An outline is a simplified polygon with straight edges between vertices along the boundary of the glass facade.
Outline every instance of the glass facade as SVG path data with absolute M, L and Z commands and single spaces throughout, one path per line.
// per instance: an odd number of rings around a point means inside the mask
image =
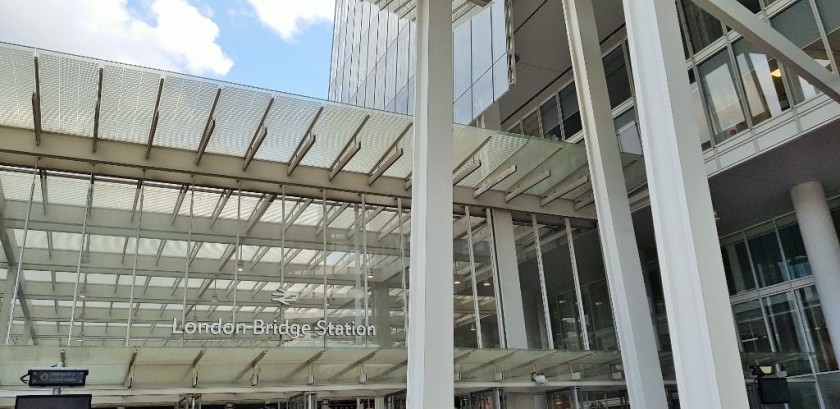
M 746 40 L 734 34 L 723 36 L 730 29 L 689 0 L 677 2 L 685 48 L 694 114 L 700 133 L 700 144 L 704 151 L 771 119 L 783 115 L 791 109 L 820 95 L 820 91 L 803 79 L 785 69 L 782 63 L 759 51 Z M 840 20 L 834 0 L 738 0 L 748 9 L 757 13 L 783 35 L 828 69 L 837 72 L 837 64 L 840 59 Z M 621 118 L 633 104 L 623 105 L 633 95 L 632 78 L 626 45 L 607 50 L 603 59 L 610 101 L 615 119 L 620 146 L 624 152 L 639 153 L 641 143 L 628 143 L 619 123 L 625 124 L 627 118 Z M 552 96 L 537 108 L 544 120 L 541 130 L 525 132 L 523 125 L 531 113 L 524 114 L 519 122 L 507 126 L 510 132 L 578 142 L 583 140 L 574 137 L 581 129 L 574 82 L 559 86 L 559 105 L 562 129 L 554 129 L 555 123 L 545 112 L 554 110 L 556 96 Z
M 391 11 L 381 10 L 371 2 L 360 0 L 337 0 L 329 92 L 329 100 L 405 114 L 413 113 L 416 22 L 406 17 L 401 17 Z M 469 124 L 509 89 L 511 76 L 510 72 L 507 5 L 505 0 L 495 0 L 465 21 L 458 21 L 453 31 L 454 67 L 454 114 L 456 123 Z

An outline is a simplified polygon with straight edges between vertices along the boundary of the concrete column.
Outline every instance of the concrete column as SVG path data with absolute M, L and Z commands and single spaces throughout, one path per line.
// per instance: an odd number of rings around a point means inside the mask
M 790 191 L 797 219 L 814 279 L 831 340 L 835 356 L 840 357 L 840 292 L 840 243 L 822 186 L 820 182 L 812 181 L 795 186 Z
M 380 396 L 374 398 L 374 408 L 377 409 L 386 409 L 386 406 L 385 397 Z
M 580 104 L 590 175 L 598 221 L 599 234 L 628 391 L 632 406 L 651 409 L 667 409 L 664 386 L 656 343 L 630 210 L 621 160 L 611 110 L 592 0 L 563 0 L 568 38 L 576 83 L 588 85 L 576 87 Z
M 510 211 L 492 210 L 494 240 L 498 271 L 498 284 L 503 307 L 502 312 L 505 329 L 506 348 L 515 349 L 528 349 L 528 343 L 523 306 L 522 292 L 519 277 L 518 263 L 516 254 L 512 215 Z
M 684 409 L 748 408 L 745 384 L 714 217 L 707 177 L 699 144 L 699 132 L 694 121 L 688 81 L 678 24 L 676 6 L 674 0 L 623 0 L 636 94 L 636 98 L 654 226 L 681 404 Z
M 383 348 L 391 348 L 390 319 L 390 303 L 389 288 L 387 283 L 379 282 L 373 284 L 373 324 L 376 328 L 376 335 L 375 339 L 377 344 Z
M 416 46 L 414 131 L 411 236 L 410 260 L 411 264 L 408 352 L 407 403 L 410 409 L 451 407 L 454 397 L 454 364 L 453 241 L 453 211 L 452 160 L 453 116 L 452 5 L 450 1 L 433 0 L 418 0 L 416 4 L 417 16 L 417 41 Z

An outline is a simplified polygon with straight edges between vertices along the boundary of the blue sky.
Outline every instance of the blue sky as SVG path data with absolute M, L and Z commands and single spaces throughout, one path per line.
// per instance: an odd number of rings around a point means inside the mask
M 0 0 L 0 41 L 8 42 L 202 76 L 325 99 L 328 89 L 334 0 L 27 0 Z

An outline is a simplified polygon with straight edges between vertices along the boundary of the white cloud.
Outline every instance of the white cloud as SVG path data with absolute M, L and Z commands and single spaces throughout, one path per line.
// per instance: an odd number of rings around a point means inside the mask
M 183 71 L 198 75 L 226 75 L 234 63 L 223 51 L 216 41 L 220 30 L 215 22 L 185 0 L 155 0 L 140 2 L 147 9 L 142 11 L 151 24 L 140 18 L 127 7 L 127 0 L 110 1 L 90 0 L 29 0 L 25 1 L 9 0 L 0 0 L 0 41 L 8 42 L 105 59 L 175 71 Z
M 328 23 L 333 20 L 335 5 L 335 0 L 248 0 L 254 9 L 261 23 L 268 27 L 276 33 L 285 41 L 294 43 L 297 35 L 309 25 L 324 22 Z

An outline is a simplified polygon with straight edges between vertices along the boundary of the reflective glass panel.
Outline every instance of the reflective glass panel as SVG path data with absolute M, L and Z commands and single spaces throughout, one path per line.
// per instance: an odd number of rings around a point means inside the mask
M 615 120 L 615 127 L 619 143 L 620 151 L 630 153 L 641 155 L 642 153 L 642 145 L 635 115 L 635 109 L 630 109 L 617 117 Z
M 543 136 L 550 139 L 558 140 L 562 140 L 561 128 L 556 98 L 552 97 L 540 106 L 540 112 L 543 130 Z
M 563 130 L 566 140 L 582 130 L 582 125 L 576 93 L 575 84 L 572 83 L 560 91 L 559 96 L 562 116 Z
M 688 71 L 691 94 L 693 112 L 698 128 L 700 139 L 701 148 L 705 151 L 711 147 L 711 135 L 708 124 L 706 114 L 704 109 L 702 95 L 693 69 Z
M 719 38 L 723 35 L 723 28 L 719 20 L 716 19 L 696 5 L 690 0 L 682 0 L 685 17 L 689 33 L 689 37 L 695 53 L 701 50 Z
M 830 63 L 818 28 L 815 21 L 813 11 L 808 0 L 800 0 L 792 6 L 778 14 L 771 19 L 771 24 L 775 29 L 817 61 L 821 65 L 830 69 Z M 814 86 L 795 74 L 789 73 L 789 81 L 796 103 L 805 101 L 814 97 L 820 93 Z
M 769 336 L 762 313 L 761 304 L 758 300 L 737 304 L 732 306 L 737 329 L 742 351 L 746 353 L 759 352 L 771 352 L 772 350 Z
M 725 271 L 728 286 L 730 294 L 734 294 L 755 289 L 756 286 L 747 251 L 746 245 L 740 233 L 721 240 L 722 252 Z
M 698 66 L 707 106 L 710 114 L 716 141 L 720 142 L 747 128 L 747 123 L 741 106 L 738 92 L 733 79 L 728 54 L 723 50 Z
M 778 62 L 774 59 L 758 51 L 744 39 L 733 44 L 733 49 L 750 112 L 753 124 L 758 124 L 769 118 L 780 115 L 791 106 L 787 96 Z
M 749 253 L 752 261 L 756 276 L 761 287 L 777 284 L 788 279 L 784 266 L 778 241 L 775 230 L 771 222 L 754 228 L 747 231 Z
M 777 220 L 778 232 L 784 253 L 786 263 L 791 279 L 800 278 L 811 275 L 811 267 L 805 249 L 800 230 L 794 215 L 790 215 Z
M 610 104 L 613 108 L 617 106 L 632 96 L 630 83 L 623 51 L 623 47 L 619 47 L 604 57 L 603 61 L 609 96 Z
M 812 349 L 816 354 L 819 371 L 826 371 L 837 370 L 838 366 L 836 358 L 834 355 L 832 344 L 817 292 L 815 286 L 811 286 L 797 290 L 798 295 L 801 300 L 803 308 L 805 327 L 810 336 L 812 344 Z

